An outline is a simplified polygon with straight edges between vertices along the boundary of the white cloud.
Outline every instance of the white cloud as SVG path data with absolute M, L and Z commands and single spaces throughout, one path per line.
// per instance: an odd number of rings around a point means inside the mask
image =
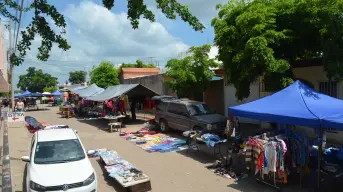
M 210 51 L 209 54 L 209 58 L 212 59 L 216 58 L 216 57 L 218 54 L 218 47 L 214 46 L 212 46 Z
M 97 65 L 100 61 L 108 60 L 114 63 L 129 62 L 133 62 L 137 59 L 141 59 L 150 57 L 167 58 L 176 57 L 179 53 L 187 50 L 189 46 L 182 42 L 182 40 L 174 37 L 159 23 L 152 23 L 144 19 L 140 20 L 140 24 L 139 29 L 133 30 L 129 20 L 127 19 L 127 15 L 123 13 L 116 14 L 90 1 L 83 1 L 77 5 L 71 4 L 62 12 L 67 20 L 68 24 L 67 35 L 67 39 L 72 48 L 68 52 L 63 52 L 55 46 L 53 48 L 51 52 L 51 56 L 48 62 L 41 62 L 36 60 L 37 48 L 40 44 L 40 39 L 36 38 L 32 44 L 32 46 L 23 65 L 15 69 L 16 83 L 18 80 L 18 75 L 24 74 L 27 67 L 34 66 L 37 68 L 41 68 L 45 71 L 59 78 L 59 82 L 64 82 L 68 77 L 69 72 L 75 70 L 84 70 L 89 71 L 93 65 Z

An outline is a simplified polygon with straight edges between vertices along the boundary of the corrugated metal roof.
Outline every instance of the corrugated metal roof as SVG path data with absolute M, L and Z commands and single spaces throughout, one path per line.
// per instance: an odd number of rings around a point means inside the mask
M 81 97 L 89 97 L 93 95 L 97 94 L 103 91 L 104 91 L 104 89 L 99 87 L 95 84 L 93 84 L 83 89 L 81 89 L 73 91 L 75 93 Z

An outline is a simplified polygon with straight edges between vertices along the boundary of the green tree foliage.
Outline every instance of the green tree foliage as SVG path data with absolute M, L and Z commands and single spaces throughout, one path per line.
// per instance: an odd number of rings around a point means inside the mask
M 27 90 L 29 90 L 31 92 L 42 92 L 45 87 L 55 87 L 57 84 L 57 78 L 52 76 L 50 75 L 52 74 L 45 73 L 40 69 L 36 70 L 36 68 L 34 67 L 29 67 L 26 71 L 28 72 L 24 75 L 20 75 L 19 77 L 19 81 L 17 85 L 17 87 L 24 91 Z
M 212 67 L 216 67 L 220 65 L 213 60 L 215 59 L 210 59 L 208 54 L 209 54 L 211 47 L 212 46 L 207 44 L 202 46 L 196 47 L 191 47 L 188 51 L 191 55 L 181 59 L 172 59 L 168 61 L 166 66 L 168 69 L 166 75 L 172 79 L 172 80 L 167 81 L 167 84 L 182 97 L 186 97 L 194 86 L 196 86 L 204 90 L 206 89 L 208 85 L 214 74 L 210 69 Z
M 240 100 L 249 96 L 250 92 L 249 85 L 259 77 L 264 75 L 280 77 L 277 82 L 282 84 L 282 88 L 293 81 L 288 77 L 280 75 L 289 73 L 291 63 L 296 60 L 319 58 L 323 58 L 324 63 L 324 68 L 327 73 L 328 77 L 340 81 L 343 76 L 343 55 L 341 54 L 343 50 L 343 0 L 286 0 L 282 1 L 276 0 L 256 0 L 252 1 L 242 0 L 231 0 L 227 4 L 216 6 L 219 10 L 218 17 L 213 19 L 212 23 L 215 33 L 215 43 L 219 48 L 218 59 L 223 62 L 228 77 L 229 83 L 232 83 L 237 90 L 236 97 Z M 267 75 L 271 73 L 280 73 L 277 75 Z
M 94 66 L 90 73 L 91 84 L 94 83 L 98 86 L 104 88 L 111 86 L 120 84 L 120 82 L 118 78 L 118 71 L 111 62 L 101 62 L 99 66 Z
M 129 63 L 122 63 L 122 66 L 121 64 L 120 69 L 125 68 L 155 68 L 157 67 L 153 64 L 145 64 L 140 60 L 136 60 L 136 63 L 131 64 Z
M 24 8 L 17 4 L 15 0 L 6 0 L 0 2 L 0 15 L 13 21 L 18 22 L 18 18 L 12 14 L 17 10 L 25 12 L 33 10 L 35 12 L 31 22 L 21 34 L 22 38 L 17 47 L 18 53 L 14 53 L 10 58 L 14 65 L 18 66 L 23 62 L 26 54 L 26 51 L 30 49 L 31 43 L 37 33 L 42 39 L 41 45 L 38 49 L 38 53 L 37 58 L 43 61 L 47 61 L 50 55 L 49 56 L 53 43 L 57 44 L 59 48 L 65 51 L 70 49 L 70 46 L 63 36 L 66 32 L 66 22 L 64 16 L 60 13 L 58 11 L 55 6 L 51 5 L 47 0 L 34 0 L 29 7 Z M 197 31 L 201 31 L 205 28 L 203 24 L 201 24 L 197 18 L 190 14 L 189 7 L 182 5 L 175 0 L 156 0 L 157 6 L 168 19 L 176 19 L 177 15 L 191 26 Z M 143 0 L 121 0 L 123 1 L 127 1 L 128 5 L 128 18 L 132 25 L 133 29 L 137 29 L 139 26 L 139 19 L 144 18 L 152 22 L 155 22 L 155 15 L 146 5 Z M 104 7 L 110 10 L 115 6 L 115 0 L 102 0 Z M 47 18 L 51 18 L 56 26 L 61 29 L 61 33 L 56 33 L 49 25 Z
M 55 86 L 51 86 L 53 87 L 47 87 L 43 88 L 43 92 L 48 92 L 52 93 L 56 91 L 57 89 L 57 87 Z
M 75 71 L 69 72 L 69 82 L 73 84 L 77 84 L 84 83 L 85 81 L 85 74 L 86 72 L 81 70 L 79 71 Z

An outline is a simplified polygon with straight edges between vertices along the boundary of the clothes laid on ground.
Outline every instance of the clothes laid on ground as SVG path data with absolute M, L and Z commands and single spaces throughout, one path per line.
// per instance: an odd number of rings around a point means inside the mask
M 124 133 L 126 134 L 121 137 L 125 139 L 133 142 L 139 147 L 148 152 L 166 152 L 179 151 L 185 149 L 186 143 L 186 141 L 168 136 L 164 134 L 158 134 L 154 131 L 152 131 L 147 128 L 142 128 L 142 129 L 136 132 L 126 132 Z
M 118 182 L 128 183 L 130 182 L 137 181 L 149 178 L 141 171 L 136 168 L 130 163 L 126 160 L 120 157 L 116 151 L 99 151 L 99 155 L 104 163 L 105 163 L 105 167 L 106 171 L 110 177 L 116 178 Z

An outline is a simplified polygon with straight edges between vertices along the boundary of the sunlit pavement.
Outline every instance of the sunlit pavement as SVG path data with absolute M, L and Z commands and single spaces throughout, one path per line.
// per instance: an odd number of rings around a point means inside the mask
M 41 122 L 46 122 L 50 124 L 66 124 L 76 129 L 86 149 L 92 149 L 105 148 L 115 150 L 124 158 L 146 173 L 151 179 L 153 192 L 204 192 L 213 191 L 217 192 L 240 191 L 268 191 L 259 187 L 251 187 L 249 183 L 239 184 L 235 184 L 233 180 L 220 177 L 205 168 L 205 164 L 213 163 L 213 158 L 201 158 L 209 155 L 202 152 L 190 151 L 188 155 L 193 157 L 188 157 L 186 153 L 181 152 L 161 153 L 148 153 L 137 147 L 134 144 L 119 137 L 118 132 L 112 133 L 97 128 L 101 124 L 98 120 L 81 122 L 74 118 L 65 119 L 56 114 L 58 108 L 54 107 L 47 111 L 26 112 L 26 115 L 32 116 Z M 31 138 L 30 134 L 26 128 L 9 128 L 10 151 L 11 159 L 13 184 L 15 185 L 15 191 L 23 191 L 23 180 L 25 163 L 20 160 L 20 156 L 28 155 L 29 151 L 29 145 Z M 99 192 L 122 191 L 122 188 L 117 185 L 111 178 L 107 178 L 97 161 L 98 157 L 90 160 L 96 170 L 99 182 Z M 142 128 L 142 124 L 137 125 L 131 125 L 124 129 L 135 130 Z

